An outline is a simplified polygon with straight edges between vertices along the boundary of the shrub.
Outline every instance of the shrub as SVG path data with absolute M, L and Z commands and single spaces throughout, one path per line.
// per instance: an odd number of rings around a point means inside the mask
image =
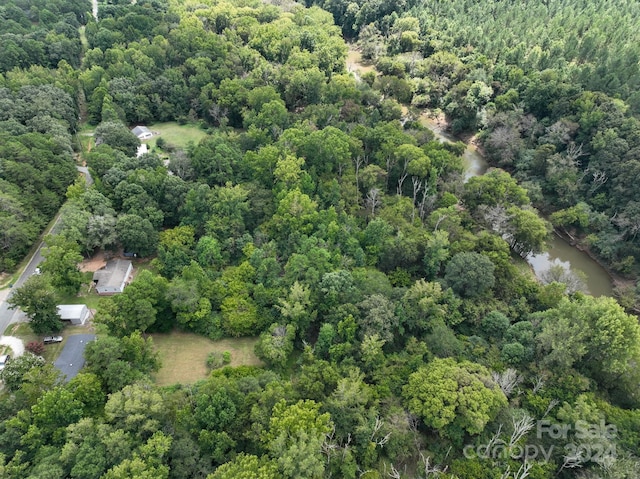
M 226 365 L 230 364 L 231 360 L 231 354 L 229 351 L 225 351 L 222 353 L 223 363 L 225 365 Z
M 207 367 L 211 370 L 219 368 L 226 364 L 224 354 L 216 351 L 209 353 L 206 362 Z M 229 357 L 230 360 L 230 354 Z
M 25 347 L 26 350 L 32 353 L 37 356 L 41 356 L 44 351 L 44 343 L 40 341 L 30 341 Z

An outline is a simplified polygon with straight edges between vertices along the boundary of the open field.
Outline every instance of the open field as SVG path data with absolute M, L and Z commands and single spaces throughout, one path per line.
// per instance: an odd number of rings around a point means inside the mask
M 156 384 L 163 386 L 177 383 L 184 384 L 190 384 L 207 377 L 209 371 L 206 366 L 206 360 L 209 353 L 214 351 L 219 352 L 229 351 L 231 355 L 231 366 L 249 365 L 254 366 L 261 366 L 263 362 L 254 354 L 254 348 L 258 338 L 241 338 L 212 341 L 204 337 L 189 333 L 179 332 L 173 332 L 169 334 L 152 334 L 154 344 L 160 355 L 162 366 L 155 376 Z
M 197 144 L 203 138 L 208 134 L 200 128 L 198 124 L 192 124 L 180 125 L 176 122 L 167 122 L 163 123 L 157 123 L 152 125 L 148 125 L 149 129 L 154 132 L 153 138 L 145 141 L 151 151 L 155 147 L 158 138 L 163 138 L 166 144 L 181 148 L 186 148 L 191 143 Z M 155 134 L 157 131 L 159 135 Z

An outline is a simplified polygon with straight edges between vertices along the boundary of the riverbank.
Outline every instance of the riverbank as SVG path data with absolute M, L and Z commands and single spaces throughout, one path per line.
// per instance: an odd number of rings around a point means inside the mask
M 573 235 L 566 231 L 556 228 L 554 228 L 554 233 L 570 245 L 585 254 L 601 267 L 607 274 L 612 284 L 614 291 L 614 296 L 619 297 L 615 290 L 621 290 L 634 286 L 638 278 L 631 278 L 625 277 L 614 271 L 611 266 L 602 260 L 599 256 L 595 254 L 587 244 L 585 244 L 586 237 L 584 236 Z M 640 308 L 631 308 L 635 313 L 640 313 Z

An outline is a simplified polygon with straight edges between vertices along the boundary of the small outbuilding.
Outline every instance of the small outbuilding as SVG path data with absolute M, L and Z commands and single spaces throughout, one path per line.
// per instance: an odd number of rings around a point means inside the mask
M 138 139 L 142 140 L 146 140 L 152 138 L 153 134 L 146 126 L 136 126 L 136 127 L 131 130 L 131 131 Z
M 138 145 L 136 156 L 138 158 L 144 154 L 148 153 L 148 148 L 147 144 L 144 144 L 144 143 L 139 146 Z
M 89 316 L 90 312 L 87 306 L 83 304 L 78 304 L 74 305 L 58 305 L 57 310 L 61 320 L 65 321 L 69 321 L 75 325 L 83 325 Z
M 122 292 L 133 270 L 132 262 L 128 260 L 118 259 L 108 261 L 104 267 L 94 273 L 93 280 L 96 288 L 96 292 L 100 295 L 108 295 L 117 294 Z

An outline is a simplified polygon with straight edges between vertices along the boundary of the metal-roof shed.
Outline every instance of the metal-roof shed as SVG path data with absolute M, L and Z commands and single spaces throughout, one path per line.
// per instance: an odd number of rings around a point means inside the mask
M 82 304 L 76 305 L 58 305 L 57 308 L 58 314 L 62 320 L 66 320 L 70 322 L 75 325 L 80 325 L 84 324 L 86 320 L 89 316 L 89 311 L 86 305 Z
M 148 139 L 152 137 L 153 133 L 146 126 L 137 126 L 131 130 L 132 133 L 140 139 Z

